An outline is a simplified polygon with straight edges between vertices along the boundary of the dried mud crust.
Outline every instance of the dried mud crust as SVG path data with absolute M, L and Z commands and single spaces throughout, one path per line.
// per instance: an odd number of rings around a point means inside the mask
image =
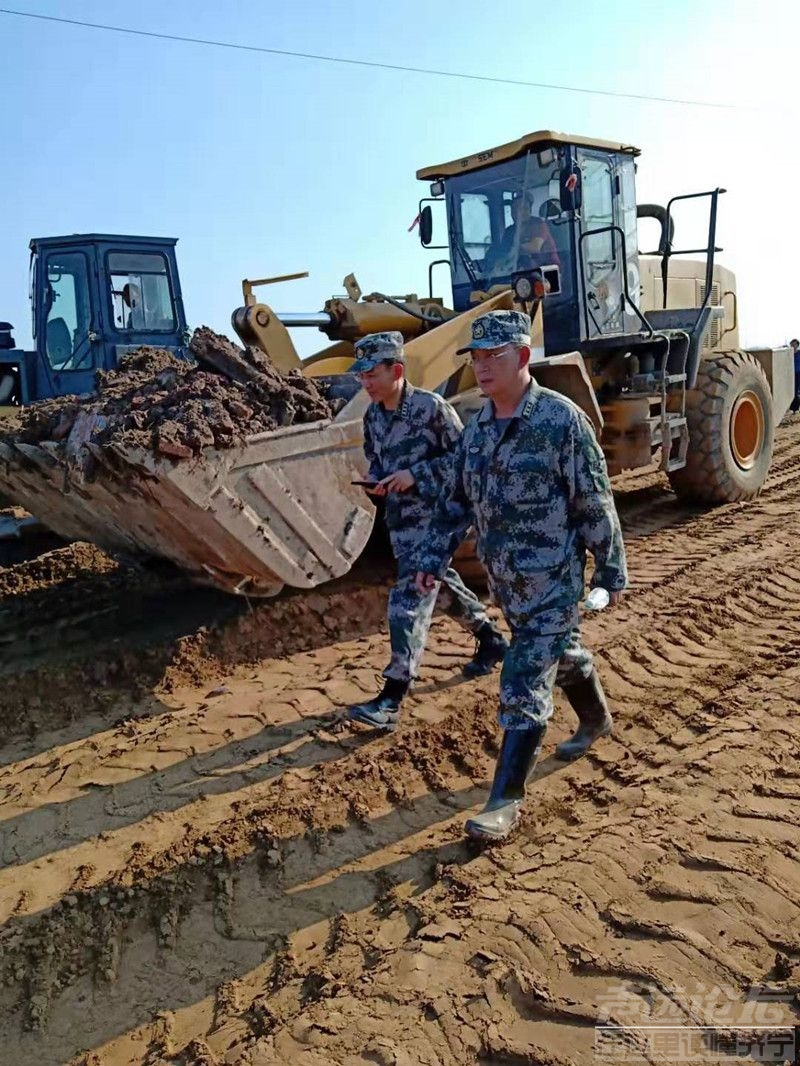
M 191 458 L 207 446 L 227 449 L 249 435 L 330 417 L 331 409 L 313 382 L 296 370 L 282 375 L 259 350 L 250 348 L 243 350 L 204 326 L 196 330 L 189 346 L 197 364 L 181 360 L 164 350 L 145 346 L 123 357 L 115 371 L 97 371 L 95 392 L 86 398 L 64 397 L 35 404 L 21 413 L 19 426 L 6 438 L 32 444 L 47 441 L 59 442 L 67 453 L 80 453 L 79 443 L 86 439 L 99 446 L 143 447 L 175 459 Z
M 437 618 L 420 679 L 393 738 L 336 728 L 336 707 L 373 687 L 386 642 L 377 625 L 386 590 L 369 603 L 317 593 L 312 613 L 248 615 L 191 647 L 159 709 L 80 735 L 39 735 L 34 753 L 13 742 L 2 749 L 2 812 L 0 1042 L 9 1061 L 92 1066 L 202 1062 L 262 1066 L 296 1061 L 328 1066 L 596 1063 L 595 1026 L 604 1020 L 652 1025 L 714 1025 L 713 992 L 719 988 L 741 1003 L 751 985 L 767 986 L 784 1016 L 796 1021 L 791 999 L 800 987 L 800 780 L 796 765 L 800 571 L 792 551 L 800 531 L 800 425 L 780 429 L 772 473 L 759 500 L 700 513 L 639 483 L 620 496 L 634 586 L 622 605 L 587 622 L 585 630 L 616 714 L 616 731 L 581 762 L 565 767 L 551 751 L 573 724 L 560 702 L 517 837 L 481 853 L 462 841 L 464 814 L 482 802 L 496 749 L 496 676 L 464 686 L 453 684 L 470 643 L 448 619 Z M 642 1061 L 669 1061 L 652 1049 Z M 372 609 L 375 627 L 361 624 Z

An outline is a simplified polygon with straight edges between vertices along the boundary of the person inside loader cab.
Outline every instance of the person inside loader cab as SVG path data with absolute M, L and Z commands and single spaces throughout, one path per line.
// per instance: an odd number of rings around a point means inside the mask
M 560 266 L 560 258 L 553 235 L 547 221 L 532 215 L 530 193 L 516 193 L 511 202 L 512 224 L 506 228 L 499 242 L 492 246 L 486 256 L 485 268 L 497 272 L 510 273 L 518 269 L 528 269 L 553 265 Z
M 125 329 L 141 329 L 145 327 L 145 316 L 140 287 L 133 283 L 127 283 L 123 286 L 122 293 L 122 298 L 124 306 L 130 309 L 130 313 L 126 314 L 126 318 Z
M 369 493 L 386 498 L 385 515 L 398 575 L 389 596 L 388 617 L 391 657 L 383 675 L 385 681 L 382 691 L 371 700 L 351 706 L 347 711 L 352 720 L 380 729 L 391 730 L 396 727 L 401 703 L 417 674 L 439 590 L 439 580 L 422 595 L 415 586 L 416 556 L 427 536 L 432 510 L 439 494 L 449 457 L 464 428 L 454 408 L 437 394 L 413 387 L 405 378 L 405 358 L 402 333 L 393 331 L 370 335 L 355 344 L 357 359 L 351 368 L 372 400 L 364 416 L 364 452 L 369 465 Z M 488 674 L 502 661 L 508 645 L 475 595 L 465 585 L 447 560 L 440 580 L 452 596 L 448 612 L 476 635 L 477 645 L 473 659 L 464 665 L 464 675 L 471 678 Z

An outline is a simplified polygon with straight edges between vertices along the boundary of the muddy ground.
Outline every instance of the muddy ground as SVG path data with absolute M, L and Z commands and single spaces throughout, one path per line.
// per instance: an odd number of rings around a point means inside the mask
M 386 649 L 383 615 L 388 572 L 371 557 L 334 586 L 256 606 L 186 586 L 178 573 L 117 561 L 84 544 L 0 572 L 0 909 L 0 1062 L 97 1066 L 180 1064 L 395 1066 L 578 1064 L 599 1062 L 598 1024 L 712 1026 L 708 1040 L 748 1021 L 797 1022 L 800 981 L 800 556 L 800 419 L 779 428 L 773 471 L 759 500 L 706 512 L 680 504 L 654 473 L 619 480 L 616 495 L 627 538 L 633 587 L 623 602 L 584 625 L 617 716 L 617 730 L 581 762 L 566 766 L 552 759 L 553 745 L 572 730 L 573 717 L 560 699 L 518 837 L 487 851 L 476 850 L 461 837 L 464 814 L 482 804 L 498 741 L 493 709 L 497 677 L 463 684 L 458 673 L 472 642 L 449 618 L 437 616 L 421 679 L 393 738 L 339 725 L 338 707 L 373 691 Z M 640 1029 L 627 1056 L 612 1048 L 603 1061 L 675 1062 L 663 1029 Z M 755 985 L 772 1004 L 740 1008 Z

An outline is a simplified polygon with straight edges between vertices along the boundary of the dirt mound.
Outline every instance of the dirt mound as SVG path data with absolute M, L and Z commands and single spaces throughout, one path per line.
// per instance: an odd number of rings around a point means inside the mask
M 50 552 L 12 567 L 0 570 L 0 600 L 18 596 L 74 580 L 88 573 L 106 575 L 114 573 L 119 569 L 119 563 L 91 544 L 76 542 L 62 549 Z
M 160 698 L 186 687 L 208 685 L 225 678 L 234 667 L 258 663 L 380 630 L 385 615 L 386 573 L 371 568 L 369 583 L 360 582 L 358 572 L 328 586 L 324 593 L 288 594 L 251 609 L 245 602 L 207 590 L 184 587 L 181 574 L 144 569 L 114 560 L 88 545 L 76 544 L 29 564 L 6 570 L 10 592 L 0 599 L 0 650 L 2 654 L 3 695 L 0 701 L 0 745 L 25 734 L 30 740 L 45 729 L 55 729 L 95 714 L 117 716 L 128 712 L 132 703 L 151 695 Z M 49 583 L 57 573 L 64 579 Z
M 189 347 L 198 363 L 182 361 L 165 350 L 145 346 L 125 356 L 115 371 L 97 371 L 95 392 L 87 397 L 69 396 L 36 404 L 25 410 L 10 438 L 26 443 L 59 442 L 69 458 L 85 455 L 82 445 L 88 442 L 99 447 L 143 447 L 176 459 L 189 459 L 205 447 L 228 448 L 250 435 L 330 417 L 331 409 L 314 384 L 296 371 L 281 375 L 264 354 L 251 349 L 244 351 L 204 326 L 196 330 Z

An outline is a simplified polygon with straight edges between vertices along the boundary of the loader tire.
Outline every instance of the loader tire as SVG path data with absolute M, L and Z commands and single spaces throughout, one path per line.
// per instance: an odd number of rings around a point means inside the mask
M 748 352 L 733 352 L 701 362 L 695 389 L 686 393 L 689 440 L 686 466 L 669 474 L 673 490 L 682 498 L 698 501 L 720 503 L 752 499 L 761 491 L 771 463 L 774 437 L 774 418 L 771 392 L 768 380 L 759 362 Z

